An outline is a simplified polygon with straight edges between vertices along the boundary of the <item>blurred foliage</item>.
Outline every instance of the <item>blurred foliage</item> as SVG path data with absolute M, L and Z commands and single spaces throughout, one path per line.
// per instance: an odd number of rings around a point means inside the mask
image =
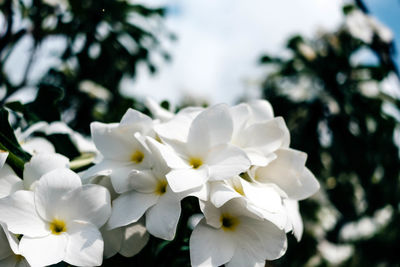
M 163 27 L 162 18 L 166 11 L 162 8 L 150 8 L 124 0 L 114 1 L 100 0 L 94 1 L 62 0 L 58 1 L 48 0 L 5 0 L 0 2 L 0 21 L 4 22 L 0 31 L 0 88 L 5 88 L 5 95 L 1 101 L 4 105 L 12 94 L 29 87 L 39 89 L 39 94 L 34 102 L 24 106 L 18 103 L 9 104 L 8 107 L 24 114 L 29 123 L 44 120 L 49 122 L 59 120 L 62 115 L 74 129 L 85 133 L 89 133 L 89 123 L 94 120 L 110 122 L 119 120 L 128 107 L 134 107 L 143 111 L 143 106 L 134 99 L 123 96 L 120 92 L 120 82 L 125 78 L 131 78 L 135 76 L 138 64 L 144 63 L 151 72 L 156 72 L 156 67 L 151 58 L 153 54 L 159 54 L 166 59 L 170 57 L 161 46 L 158 38 L 173 37 Z M 62 40 L 63 46 L 56 63 L 38 81 L 30 78 L 35 66 L 35 58 L 42 45 L 48 40 Z M 32 44 L 27 55 L 29 57 L 27 65 L 21 64 L 21 69 L 25 68 L 22 80 L 15 82 L 11 78 L 5 67 L 11 55 L 24 40 L 29 40 Z
M 266 55 L 261 58 L 261 63 L 270 66 L 271 72 L 265 80 L 262 89 L 263 97 L 272 103 L 276 116 L 284 116 L 291 134 L 291 146 L 308 154 L 307 165 L 319 180 L 321 184 L 321 192 L 312 199 L 302 202 L 300 206 L 305 226 L 305 231 L 302 241 L 297 243 L 292 236 L 289 241 L 287 254 L 276 262 L 272 262 L 272 266 L 397 266 L 400 262 L 399 202 L 400 198 L 399 177 L 400 171 L 399 148 L 394 139 L 400 123 L 385 107 L 390 106 L 389 110 L 399 111 L 400 105 L 399 98 L 381 90 L 382 83 L 390 77 L 398 75 L 393 59 L 393 44 L 380 39 L 379 28 L 374 29 L 372 42 L 366 42 L 351 34 L 348 23 L 344 25 L 334 32 L 320 33 L 316 39 L 306 39 L 296 35 L 286 43 L 291 56 L 283 58 Z M 360 62 L 354 62 L 354 57 L 362 50 L 371 52 Z M 339 252 L 343 248 L 350 248 L 353 252 L 342 259 Z M 348 6 L 343 9 L 349 16 L 356 6 Z M 386 219 L 378 219 L 380 214 L 386 214 Z M 372 223 L 372 230 L 364 230 Z M 371 62 L 371 57 L 377 57 L 376 62 Z M 330 253 L 333 260 L 325 253 Z M 327 243 L 332 248 L 326 248 Z

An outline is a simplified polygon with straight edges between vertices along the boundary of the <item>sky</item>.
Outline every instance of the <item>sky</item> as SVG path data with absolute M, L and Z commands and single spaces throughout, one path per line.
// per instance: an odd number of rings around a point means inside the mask
M 257 64 L 258 59 L 265 53 L 280 55 L 284 53 L 284 45 L 289 36 L 296 33 L 311 36 L 320 29 L 333 29 L 342 21 L 341 7 L 343 1 L 335 0 L 293 0 L 289 1 L 243 0 L 142 0 L 147 4 L 155 6 L 166 4 L 170 11 L 166 19 L 167 28 L 178 36 L 178 40 L 172 44 L 167 43 L 168 49 L 172 56 L 172 63 L 167 63 L 162 61 L 158 61 L 159 71 L 155 76 L 151 76 L 143 65 L 140 69 L 134 82 L 125 82 L 123 88 L 124 92 L 138 96 L 148 95 L 158 101 L 166 99 L 173 103 L 178 103 L 183 96 L 192 96 L 198 99 L 204 99 L 213 104 L 223 102 L 232 104 L 242 96 L 252 97 L 257 96 L 257 89 L 266 71 L 263 67 Z
M 158 71 L 154 76 L 149 73 L 146 66 L 141 65 L 134 80 L 127 79 L 122 83 L 121 90 L 126 94 L 141 98 L 148 96 L 158 101 L 167 100 L 176 105 L 186 96 L 213 104 L 223 102 L 232 104 L 242 97 L 257 97 L 260 91 L 259 86 L 268 71 L 257 63 L 260 56 L 266 53 L 277 56 L 285 55 L 284 45 L 289 36 L 299 33 L 312 38 L 319 30 L 335 30 L 343 21 L 342 4 L 351 0 L 284 0 L 278 1 L 252 0 L 133 0 L 151 6 L 166 6 L 168 11 L 165 21 L 167 29 L 179 38 L 174 42 L 164 39 L 162 44 L 172 56 L 172 62 L 167 62 L 157 57 L 153 58 L 158 67 Z M 400 50 L 400 25 L 399 21 L 400 5 L 399 0 L 364 0 L 373 15 L 394 31 L 396 45 Z M 50 66 L 59 64 L 57 55 L 64 51 L 65 40 L 53 38 L 44 41 L 36 55 L 35 70 L 31 75 L 33 80 L 42 76 Z M 16 60 L 8 60 L 6 67 L 12 79 L 17 80 L 22 78 L 21 65 L 28 63 L 28 57 L 20 56 L 28 53 L 33 40 L 25 39 L 19 43 L 15 53 L 11 55 Z M 400 56 L 397 54 L 397 62 L 400 63 Z

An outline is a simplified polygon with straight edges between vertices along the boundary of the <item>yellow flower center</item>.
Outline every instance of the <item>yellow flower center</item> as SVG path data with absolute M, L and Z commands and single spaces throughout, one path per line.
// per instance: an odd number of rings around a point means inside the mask
M 25 258 L 21 255 L 17 254 L 15 254 L 15 258 L 17 262 L 18 262 L 24 259 Z
M 138 164 L 142 162 L 144 158 L 144 156 L 143 152 L 142 152 L 138 150 L 134 152 L 131 156 L 131 161 Z
M 199 158 L 191 158 L 189 162 L 189 163 L 194 169 L 198 169 L 203 163 L 201 159 Z
M 228 214 L 222 214 L 220 218 L 220 220 L 222 224 L 221 228 L 225 231 L 234 231 L 239 223 L 239 222 L 238 218 L 232 216 Z
M 240 185 L 235 184 L 233 187 L 236 192 L 243 196 L 245 196 L 244 191 L 242 186 Z
M 167 181 L 165 180 L 162 180 L 158 181 L 155 192 L 156 194 L 161 196 L 162 195 L 166 193 L 167 183 Z
M 66 232 L 67 228 L 66 227 L 66 223 L 64 221 L 56 219 L 52 219 L 54 220 L 51 222 L 49 227 L 52 233 L 53 234 L 58 235 L 64 232 Z

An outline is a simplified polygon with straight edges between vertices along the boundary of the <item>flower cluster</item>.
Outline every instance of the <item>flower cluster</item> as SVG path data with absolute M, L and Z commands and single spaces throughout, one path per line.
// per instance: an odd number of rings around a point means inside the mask
M 303 228 L 297 202 L 308 197 L 318 191 L 319 183 L 305 166 L 306 154 L 289 148 L 290 138 L 288 130 L 282 118 L 274 116 L 269 102 L 258 100 L 249 103 L 230 106 L 222 104 L 204 108 L 188 107 L 174 114 L 149 101 L 148 106 L 155 119 L 132 109 L 128 110 L 119 123 L 108 124 L 95 122 L 90 125 L 93 141 L 100 154 L 101 160 L 79 176 L 68 169 L 69 159 L 57 154 L 37 153 L 25 167 L 23 181 L 6 164 L 1 168 L 0 181 L 2 187 L 0 203 L 0 218 L 7 240 L 14 234 L 23 236 L 9 246 L 15 254 L 22 255 L 31 266 L 42 266 L 63 261 L 80 266 L 100 265 L 103 257 L 108 258 L 118 253 L 128 257 L 137 254 L 146 244 L 150 235 L 166 240 L 172 240 L 176 237 L 177 226 L 181 216 L 181 200 L 189 196 L 197 198 L 202 215 L 193 228 L 189 243 L 191 262 L 193 266 L 263 266 L 265 261 L 279 258 L 285 253 L 287 245 L 286 233 L 291 231 L 299 241 Z

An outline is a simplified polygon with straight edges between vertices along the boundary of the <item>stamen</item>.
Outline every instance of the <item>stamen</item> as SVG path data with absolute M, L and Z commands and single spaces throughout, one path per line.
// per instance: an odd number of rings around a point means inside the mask
M 53 234 L 58 235 L 64 232 L 66 232 L 67 228 L 66 227 L 66 223 L 64 221 L 56 219 L 54 219 L 50 224 L 50 226 L 49 226 L 52 233 Z
M 144 154 L 140 151 L 138 150 L 134 152 L 131 156 L 131 161 L 136 163 L 138 164 L 142 162 L 144 158 Z
M 198 169 L 203 163 L 201 159 L 197 158 L 191 158 L 189 162 L 189 163 L 194 169 Z

